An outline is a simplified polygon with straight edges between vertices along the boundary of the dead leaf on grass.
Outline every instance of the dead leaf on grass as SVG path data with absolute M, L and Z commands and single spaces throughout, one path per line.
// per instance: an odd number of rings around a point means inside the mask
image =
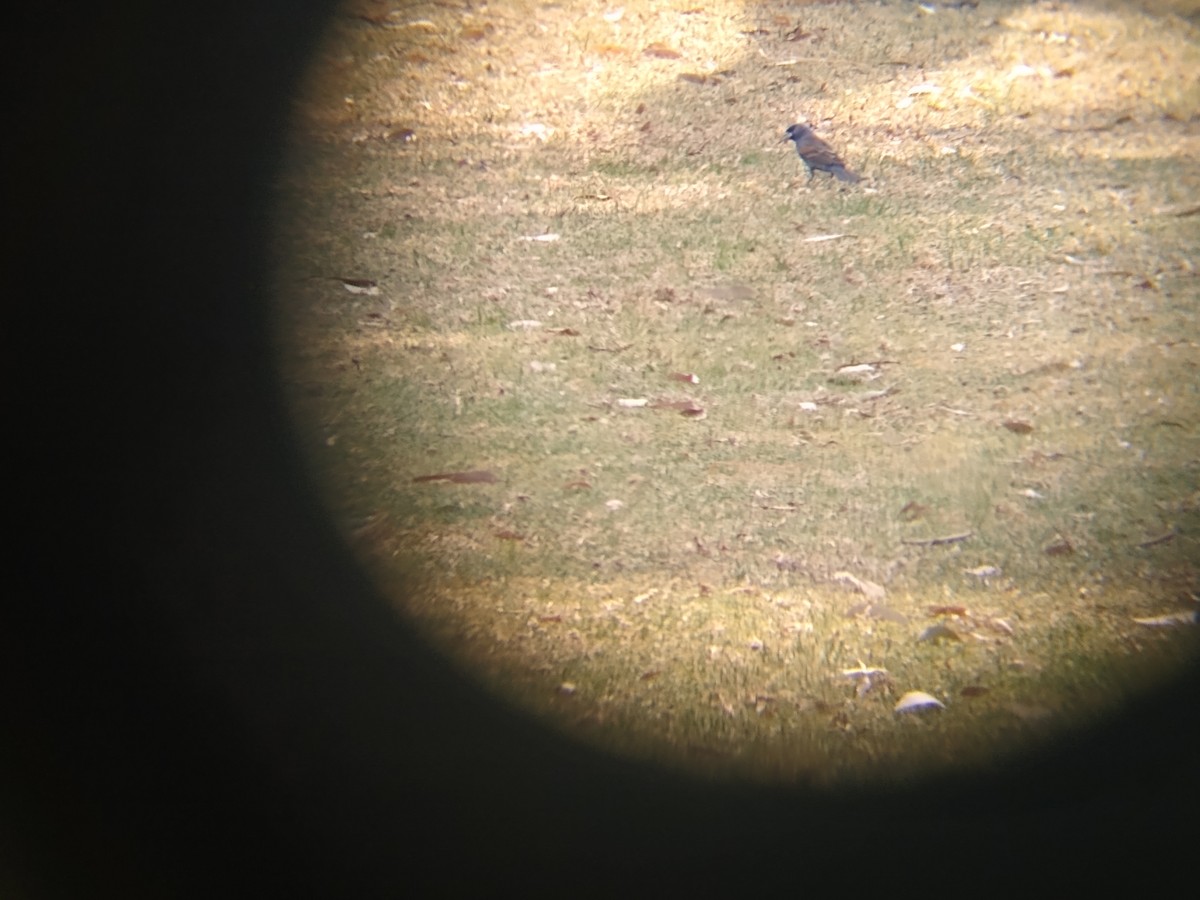
M 1176 530 L 1173 528 L 1162 534 L 1145 540 L 1137 544 L 1138 548 L 1144 549 L 1166 543 L 1172 541 L 1176 535 Z
M 659 400 L 650 404 L 650 408 L 676 410 L 686 417 L 693 418 L 702 418 L 706 415 L 706 411 L 694 401 L 690 400 Z
M 461 484 L 473 484 L 496 483 L 497 479 L 495 474 L 487 470 L 470 470 L 466 471 L 447 472 L 414 477 L 413 482 L 418 483 L 443 482 Z
M 840 377 L 857 378 L 865 378 L 877 374 L 879 370 L 877 365 L 872 363 L 863 363 L 859 364 L 849 364 L 838 367 L 835 371 L 835 375 Z
M 490 22 L 481 27 L 475 26 L 469 26 L 463 29 L 460 36 L 465 40 L 476 42 L 495 33 L 496 29 Z
M 965 532 L 960 534 L 948 535 L 925 539 L 905 539 L 901 541 L 902 544 L 912 546 L 937 546 L 962 542 L 968 540 L 973 536 L 973 532 Z
M 643 51 L 643 55 L 654 58 L 667 59 L 677 59 L 681 58 L 682 54 L 662 42 L 656 42 L 647 46 Z
M 359 278 L 338 278 L 346 291 L 352 294 L 366 295 L 371 296 L 377 296 L 380 292 L 377 282 L 371 279 Z
M 963 642 L 963 637 L 954 630 L 943 623 L 939 623 L 928 627 L 917 637 L 917 642 L 930 642 L 935 644 L 949 641 L 952 642 Z
M 1001 568 L 991 565 L 982 565 L 971 569 L 963 569 L 964 573 L 971 575 L 982 580 L 1000 576 L 1001 572 Z
M 1071 542 L 1065 537 L 1059 536 L 1054 540 L 1043 548 L 1043 552 L 1049 556 L 1066 556 L 1074 553 L 1074 548 Z
M 855 605 L 845 612 L 845 617 L 850 618 L 859 616 L 902 624 L 908 624 L 908 618 L 902 613 L 884 604 L 867 601 Z
M 842 571 L 834 573 L 833 580 L 847 585 L 866 596 L 870 601 L 880 601 L 886 599 L 887 595 L 886 589 L 882 586 L 873 582 L 859 578 L 848 572 Z
M 860 662 L 859 666 L 855 668 L 842 670 L 842 676 L 855 681 L 856 685 L 855 691 L 856 697 L 861 698 L 876 688 L 882 688 L 890 685 L 890 676 L 886 669 L 865 666 Z
M 945 709 L 945 705 L 930 694 L 920 691 L 909 691 L 903 695 L 894 707 L 895 713 L 906 712 L 926 711 L 936 709 Z
M 1001 424 L 1007 429 L 1018 434 L 1028 434 L 1033 432 L 1034 426 L 1026 420 L 1006 419 Z
M 1200 622 L 1200 611 L 1194 610 L 1171 614 L 1166 614 L 1154 617 L 1134 618 L 1133 621 L 1144 626 L 1155 627 L 1170 627 L 1180 625 L 1188 625 Z

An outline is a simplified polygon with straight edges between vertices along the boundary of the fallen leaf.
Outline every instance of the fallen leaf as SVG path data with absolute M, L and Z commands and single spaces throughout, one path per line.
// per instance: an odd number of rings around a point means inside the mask
M 852 618 L 860 615 L 871 618 L 903 624 L 907 624 L 908 620 L 907 616 L 894 609 L 883 604 L 869 601 L 857 604 L 845 612 L 845 617 Z
M 998 577 L 1001 573 L 1001 569 L 995 566 L 989 565 L 983 565 L 972 569 L 963 569 L 964 573 L 981 579 L 985 579 L 993 577 Z
M 943 623 L 939 623 L 928 627 L 917 637 L 917 642 L 924 642 L 941 643 L 946 641 L 963 642 L 962 636 L 948 626 Z
M 372 296 L 377 296 L 380 292 L 376 281 L 370 279 L 348 278 L 341 278 L 339 279 L 346 291 L 352 294 L 358 294 Z
M 1024 420 L 1006 419 L 1001 424 L 1007 429 L 1018 434 L 1030 434 L 1034 429 L 1032 424 Z
M 1167 627 L 1188 624 L 1195 624 L 1200 621 L 1200 611 L 1193 610 L 1177 613 L 1145 618 L 1134 618 L 1133 621 L 1139 624 L 1151 627 Z
M 667 59 L 679 59 L 681 54 L 664 43 L 656 42 L 647 46 L 643 51 L 643 55 L 656 58 Z
M 497 478 L 492 472 L 485 470 L 471 470 L 467 471 L 448 472 L 421 476 L 413 478 L 413 483 L 444 482 L 464 484 L 497 483 Z
M 968 540 L 973 536 L 973 532 L 963 532 L 965 533 L 937 537 L 926 539 L 904 539 L 900 542 L 905 545 L 916 546 L 938 546 L 962 542 Z
M 880 585 L 866 580 L 860 579 L 848 572 L 842 571 L 833 574 L 833 580 L 846 584 L 874 601 L 886 599 L 887 594 L 886 589 Z
M 1174 528 L 1160 535 L 1148 539 L 1136 544 L 1139 548 L 1144 549 L 1169 542 L 1173 540 L 1176 534 Z
M 1070 541 L 1063 537 L 1059 537 L 1055 540 L 1043 548 L 1045 554 L 1051 556 L 1062 556 L 1074 554 L 1074 548 Z
M 841 366 L 835 370 L 835 374 L 841 376 L 861 376 L 875 373 L 879 370 L 875 364 L 868 363 L 862 364 L 850 364 Z
M 920 691 L 909 691 L 903 695 L 894 707 L 894 712 L 908 712 L 935 709 L 945 709 L 945 705 L 930 694 Z

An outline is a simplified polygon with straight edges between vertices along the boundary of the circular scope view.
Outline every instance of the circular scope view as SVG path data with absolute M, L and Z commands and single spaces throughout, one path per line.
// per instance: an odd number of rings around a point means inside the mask
M 1200 6 L 1194 3 L 848 2 L 417 2 L 354 0 L 333 17 L 295 106 L 293 138 L 278 190 L 275 335 L 297 434 L 333 518 L 396 612 L 498 699 L 606 752 L 712 777 L 829 785 L 990 768 L 1124 707 L 1195 662 L 1200 601 L 1200 279 Z

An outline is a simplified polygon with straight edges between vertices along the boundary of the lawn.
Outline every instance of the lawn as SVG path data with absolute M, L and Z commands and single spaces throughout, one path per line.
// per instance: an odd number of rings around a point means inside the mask
M 498 2 L 481 6 L 363 1 L 334 18 L 296 106 L 294 137 L 278 182 L 276 312 L 278 366 L 316 485 L 384 597 L 497 698 L 612 752 L 715 777 L 831 784 L 992 767 L 1128 703 L 1195 660 L 1200 571 L 1200 289 L 1195 270 L 1200 218 L 1200 3 L 686 3 Z M 864 178 L 853 186 L 807 172 L 782 132 L 805 120 Z M 923 691 L 943 706 L 894 712 L 908 691 Z

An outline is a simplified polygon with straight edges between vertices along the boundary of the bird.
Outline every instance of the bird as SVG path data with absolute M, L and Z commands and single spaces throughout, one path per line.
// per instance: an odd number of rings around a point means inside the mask
M 846 168 L 845 163 L 828 144 L 816 136 L 808 126 L 801 124 L 793 124 L 786 131 L 783 141 L 795 141 L 797 153 L 808 168 L 810 180 L 817 170 L 825 171 L 843 181 L 852 183 L 860 181 L 860 176 Z

